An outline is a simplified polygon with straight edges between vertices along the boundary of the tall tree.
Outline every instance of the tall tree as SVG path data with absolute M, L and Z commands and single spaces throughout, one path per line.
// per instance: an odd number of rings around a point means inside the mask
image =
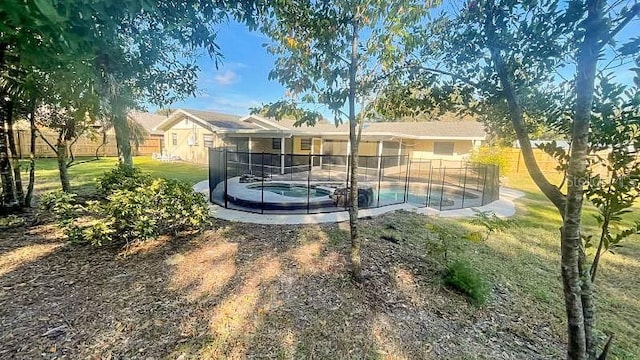
M 262 29 L 274 41 L 267 46 L 269 51 L 278 57 L 275 68 L 270 74 L 271 78 L 277 79 L 289 89 L 290 98 L 266 106 L 266 114 L 278 118 L 287 115 L 296 117 L 296 125 L 314 125 L 321 117 L 319 112 L 307 110 L 312 105 L 325 105 L 334 116 L 336 124 L 346 121 L 349 125 L 350 158 L 349 175 L 349 221 L 350 227 L 352 276 L 359 281 L 361 277 L 361 241 L 358 230 L 358 150 L 363 121 L 368 117 L 369 104 L 388 74 L 393 72 L 395 64 L 401 63 L 403 52 L 399 46 L 400 40 L 409 36 L 407 29 L 424 19 L 427 7 L 432 2 L 406 1 L 393 2 L 356 0 L 326 1 L 297 0 L 275 3 Z
M 503 119 L 509 122 L 520 144 L 527 170 L 538 187 L 555 206 L 562 219 L 561 241 L 561 270 L 567 316 L 568 354 L 569 359 L 595 359 L 598 349 L 594 331 L 594 307 L 591 277 L 586 264 L 581 223 L 584 194 L 588 183 L 588 155 L 591 149 L 592 117 L 600 116 L 594 108 L 594 93 L 599 84 L 595 75 L 607 65 L 599 67 L 600 58 L 620 59 L 638 54 L 638 38 L 627 44 L 625 53 L 619 52 L 614 39 L 640 12 L 640 5 L 632 2 L 576 1 L 561 4 L 557 1 L 506 1 L 466 1 L 456 14 L 446 14 L 425 32 L 424 45 L 412 65 L 412 71 L 402 79 L 415 93 L 423 95 L 423 99 L 414 103 L 433 106 L 433 94 L 441 94 L 439 101 L 466 111 L 497 114 L 493 119 Z M 566 191 L 549 181 L 536 162 L 530 140 L 533 128 L 541 122 L 548 127 L 556 129 L 571 142 L 571 151 L 567 154 L 556 148 L 550 149 L 563 159 L 566 173 Z M 606 344 L 603 356 L 610 347 Z
M 0 174 L 2 178 L 3 202 L 15 203 L 15 181 L 9 159 L 9 134 L 4 124 L 11 123 L 9 108 L 22 99 L 27 106 L 32 100 L 29 96 L 20 97 L 20 91 L 24 92 L 25 79 L 35 73 L 44 80 L 53 72 L 72 72 L 67 62 L 88 65 L 91 70 L 75 74 L 77 79 L 86 85 L 84 94 L 100 95 L 103 101 L 91 111 L 95 118 L 107 108 L 116 131 L 122 162 L 132 165 L 130 137 L 126 119 L 127 110 L 145 103 L 165 104 L 194 92 L 197 69 L 193 55 L 197 49 L 204 49 L 217 60 L 220 54 L 215 40 L 216 26 L 230 17 L 254 26 L 253 18 L 268 3 L 263 1 L 173 1 L 157 2 L 130 0 L 117 1 L 101 0 L 89 3 L 76 1 L 29 1 L 7 0 L 0 7 L 0 110 Z M 16 166 L 15 173 L 20 173 Z

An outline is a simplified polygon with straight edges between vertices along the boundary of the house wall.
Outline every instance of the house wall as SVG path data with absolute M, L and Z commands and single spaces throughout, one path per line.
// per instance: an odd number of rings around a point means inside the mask
M 182 160 L 200 164 L 208 164 L 208 149 L 204 145 L 204 135 L 207 134 L 213 135 L 214 141 L 214 147 L 221 143 L 213 132 L 198 125 L 192 121 L 184 119 L 165 132 L 164 138 L 164 142 L 166 153 L 171 156 L 177 156 Z M 173 144 L 174 133 L 177 137 L 177 145 Z M 192 138 L 194 141 L 190 143 L 189 138 Z
M 311 153 L 311 150 L 302 150 L 302 140 L 304 138 L 299 137 L 293 137 L 293 154 L 300 155 L 307 155 Z M 305 140 L 306 139 L 312 139 L 309 137 L 304 137 Z
M 252 138 L 252 152 L 256 152 L 258 153 L 262 152 L 272 154 L 280 154 L 280 148 L 274 149 L 272 147 L 272 138 Z M 285 146 L 287 146 L 287 154 L 290 150 L 290 143 L 285 142 Z
M 414 140 L 414 141 L 406 143 L 408 153 L 410 154 L 410 158 L 414 160 L 421 159 L 444 159 L 459 160 L 468 156 L 474 148 L 473 140 L 458 140 L 454 141 L 444 140 L 442 142 L 454 142 L 453 154 L 451 155 L 434 154 L 434 143 L 440 141 L 426 140 Z
M 204 134 L 213 134 L 214 146 L 231 146 L 243 142 L 246 148 L 248 137 L 220 137 L 209 130 L 202 127 L 192 121 L 185 119 L 175 125 L 165 133 L 164 142 L 165 154 L 177 156 L 186 161 L 203 164 L 208 164 L 208 149 L 204 147 Z M 467 157 L 475 146 L 479 146 L 480 142 L 470 140 L 442 141 L 453 143 L 453 155 L 434 154 L 434 140 L 402 140 L 401 154 L 408 154 L 412 160 L 430 159 L 460 160 Z M 272 149 L 272 138 L 252 138 L 251 145 L 251 151 L 257 153 L 265 153 L 276 154 L 280 153 L 280 149 Z M 347 142 L 342 140 L 330 142 L 324 139 L 323 154 L 336 155 L 346 155 Z M 302 150 L 302 137 L 285 138 L 286 154 L 306 155 L 312 152 L 308 150 Z M 378 156 L 378 141 L 362 141 L 359 150 L 359 156 Z M 394 156 L 398 154 L 398 141 L 384 141 L 383 155 Z M 177 145 L 173 145 L 173 134 L 177 135 Z M 195 138 L 195 143 L 189 144 L 190 137 Z M 248 151 L 244 147 L 241 151 Z

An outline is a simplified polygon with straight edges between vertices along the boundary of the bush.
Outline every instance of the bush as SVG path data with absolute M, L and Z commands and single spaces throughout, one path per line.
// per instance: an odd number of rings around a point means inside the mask
M 448 265 L 447 270 L 444 276 L 444 283 L 468 296 L 472 304 L 479 306 L 486 303 L 490 292 L 488 284 L 479 273 L 474 270 L 468 263 L 459 260 Z
M 519 225 L 511 219 L 504 219 L 497 216 L 494 212 L 490 211 L 481 211 L 476 209 L 472 209 L 474 213 L 474 218 L 470 222 L 471 224 L 480 226 L 484 227 L 486 231 L 486 235 L 478 240 L 482 241 L 486 241 L 492 233 L 502 232 L 510 228 L 516 227 Z M 476 240 L 471 238 L 470 238 L 470 240 Z
M 53 220 L 60 224 L 65 224 L 75 219 L 79 214 L 79 206 L 75 204 L 76 194 L 59 191 L 55 191 L 46 193 L 39 198 L 39 215 L 49 215 L 53 217 Z
M 499 167 L 500 174 L 506 174 L 509 169 L 510 163 L 510 159 L 507 153 L 505 148 L 497 146 L 482 146 L 474 151 L 471 155 L 470 160 L 472 162 L 480 164 L 495 165 Z
M 25 219 L 21 217 L 14 215 L 9 215 L 4 217 L 0 217 L 0 229 L 7 229 L 21 226 L 25 223 Z
M 107 196 L 116 190 L 133 190 L 141 186 L 149 185 L 154 180 L 150 175 L 142 173 L 138 168 L 130 167 L 119 163 L 115 168 L 107 172 L 99 179 L 98 190 L 102 195 Z
M 188 184 L 176 180 L 156 179 L 148 186 L 141 186 L 132 190 L 126 189 L 115 190 L 104 204 L 99 211 L 101 216 L 111 222 L 121 238 L 126 241 L 143 240 L 162 234 L 175 234 L 181 231 L 200 228 L 207 223 L 208 211 L 206 200 L 203 195 L 195 192 Z
M 202 194 L 194 192 L 189 184 L 175 180 L 155 179 L 136 170 L 132 170 L 119 166 L 100 179 L 100 190 L 104 196 L 103 200 L 87 202 L 85 206 L 72 205 L 74 194 L 54 194 L 44 199 L 42 208 L 54 214 L 55 219 L 66 219 L 58 223 L 70 241 L 77 243 L 88 243 L 98 246 L 109 244 L 131 243 L 145 240 L 164 234 L 176 234 L 182 231 L 201 229 L 208 221 L 208 212 L 207 201 Z

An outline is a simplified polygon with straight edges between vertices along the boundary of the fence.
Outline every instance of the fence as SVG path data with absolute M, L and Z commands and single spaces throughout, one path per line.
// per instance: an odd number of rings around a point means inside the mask
M 316 213 L 342 211 L 348 208 L 350 157 L 335 155 L 307 155 L 256 153 L 234 151 L 223 148 L 211 148 L 209 154 L 209 181 L 211 201 L 226 208 L 259 213 Z M 491 165 L 457 164 L 453 168 L 437 160 L 410 160 L 408 155 L 390 156 L 360 156 L 358 170 L 358 203 L 361 208 L 372 208 L 405 203 L 445 210 L 482 206 L 499 199 L 499 180 L 498 167 Z
M 72 145 L 69 150 L 73 152 L 74 156 L 85 157 L 92 157 L 97 155 L 103 157 L 118 155 L 115 135 L 108 133 L 106 143 L 102 145 L 102 135 L 95 136 L 82 135 Z M 138 149 L 134 149 L 135 155 L 150 155 L 154 153 L 160 153 L 162 148 L 162 137 L 154 136 L 150 136 L 145 141 Z M 26 130 L 16 130 L 16 146 L 19 158 L 28 157 L 30 152 L 30 131 Z M 37 157 L 55 157 L 56 155 L 49 145 L 38 135 L 35 145 L 35 153 Z M 41 135 L 54 145 L 58 135 L 56 132 L 45 129 L 41 129 Z
M 515 148 L 504 149 L 504 153 L 506 165 L 506 171 L 510 173 L 526 173 L 527 171 L 521 149 Z M 541 170 L 546 173 L 557 173 L 557 166 L 559 165 L 557 160 L 540 149 L 533 149 L 533 154 L 537 164 Z

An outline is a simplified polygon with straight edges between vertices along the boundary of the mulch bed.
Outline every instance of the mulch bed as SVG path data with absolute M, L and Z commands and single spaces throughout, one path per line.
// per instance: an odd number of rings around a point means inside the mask
M 563 343 L 551 330 L 553 318 L 526 310 L 504 287 L 495 284 L 489 304 L 479 309 L 469 305 L 463 296 L 440 286 L 438 266 L 417 246 L 378 239 L 365 239 L 363 257 L 365 280 L 360 284 L 354 283 L 348 273 L 348 245 L 345 232 L 337 224 L 305 226 L 261 226 L 217 221 L 211 230 L 177 238 L 161 238 L 126 250 L 65 244 L 61 235 L 51 224 L 27 225 L 1 231 L 0 245 L 0 358 L 102 358 L 106 359 L 215 358 L 461 358 L 541 359 L 562 357 Z M 375 226 L 376 219 L 366 220 L 363 226 Z

